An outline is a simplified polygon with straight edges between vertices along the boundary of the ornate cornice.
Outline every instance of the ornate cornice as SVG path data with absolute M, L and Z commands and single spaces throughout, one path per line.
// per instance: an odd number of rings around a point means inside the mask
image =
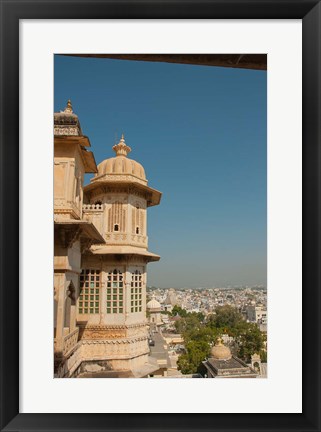
M 147 320 L 142 322 L 134 324 L 127 324 L 113 325 L 109 325 L 101 324 L 103 325 L 93 324 L 84 324 L 78 323 L 77 326 L 80 327 L 92 330 L 110 330 L 129 329 L 143 327 L 144 327 L 148 324 Z
M 93 345 L 97 344 L 110 345 L 128 345 L 135 344 L 138 342 L 142 342 L 147 340 L 148 336 L 144 337 L 142 337 L 118 339 L 83 339 L 79 342 L 84 345 Z

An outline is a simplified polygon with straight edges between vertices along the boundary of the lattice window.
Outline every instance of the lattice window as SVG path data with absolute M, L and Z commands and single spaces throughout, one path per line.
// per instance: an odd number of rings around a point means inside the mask
M 122 232 L 126 231 L 126 210 L 124 209 L 124 205 L 120 202 L 116 202 L 112 204 L 112 206 L 108 211 L 108 231 L 110 232 L 117 231 Z
M 142 275 L 140 271 L 136 270 L 136 271 L 132 273 L 131 290 L 131 312 L 141 312 L 142 310 Z
M 100 281 L 101 282 L 100 270 L 92 269 L 85 269 L 81 271 L 80 280 L 80 293 L 78 301 L 78 312 L 81 314 L 99 314 Z
M 124 309 L 124 279 L 123 275 L 120 270 L 114 270 L 109 272 L 107 276 L 107 291 L 106 310 L 107 314 L 123 313 Z

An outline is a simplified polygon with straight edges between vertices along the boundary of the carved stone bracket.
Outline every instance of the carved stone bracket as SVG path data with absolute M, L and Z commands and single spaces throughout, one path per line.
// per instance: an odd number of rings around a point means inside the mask
M 73 226 L 68 228 L 64 227 L 60 227 L 59 230 L 59 237 L 62 247 L 67 248 L 71 248 L 73 244 L 78 238 L 80 234 L 80 230 L 81 231 L 79 226 Z
M 81 252 L 82 254 L 89 250 L 93 243 L 93 240 L 88 238 L 81 237 L 80 242 L 81 240 Z

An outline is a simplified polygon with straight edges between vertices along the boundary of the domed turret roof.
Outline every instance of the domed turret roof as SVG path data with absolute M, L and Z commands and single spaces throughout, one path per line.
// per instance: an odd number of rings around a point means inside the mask
M 59 112 L 54 113 L 54 135 L 57 136 L 83 136 L 83 135 L 78 117 L 73 111 L 72 106 L 70 99 L 69 99 L 66 106 L 64 110 Z
M 113 146 L 113 149 L 116 153 L 116 157 L 109 158 L 101 162 L 98 166 L 98 171 L 97 176 L 110 175 L 132 175 L 145 182 L 147 182 L 146 179 L 145 171 L 142 165 L 134 160 L 127 158 L 127 154 L 132 150 L 125 142 L 124 136 L 123 134 L 118 144 Z
M 229 360 L 232 356 L 230 349 L 222 344 L 222 340 L 223 339 L 219 338 L 216 345 L 213 346 L 211 350 L 211 357 L 218 360 Z
M 148 310 L 159 309 L 161 308 L 161 304 L 156 300 L 154 296 L 153 296 L 151 300 L 148 302 L 146 306 Z

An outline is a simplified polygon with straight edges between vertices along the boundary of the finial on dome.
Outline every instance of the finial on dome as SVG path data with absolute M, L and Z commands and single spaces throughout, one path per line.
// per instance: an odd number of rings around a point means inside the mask
M 71 113 L 73 112 L 72 107 L 71 101 L 70 98 L 67 102 L 67 105 L 64 111 L 66 113 Z
M 124 134 L 122 134 L 121 138 L 118 144 L 112 147 L 115 152 L 116 152 L 116 156 L 125 156 L 126 158 L 127 154 L 131 151 L 131 148 L 125 144 Z
M 220 337 L 218 337 L 216 345 L 219 346 L 223 345 L 222 342 L 222 338 Z

